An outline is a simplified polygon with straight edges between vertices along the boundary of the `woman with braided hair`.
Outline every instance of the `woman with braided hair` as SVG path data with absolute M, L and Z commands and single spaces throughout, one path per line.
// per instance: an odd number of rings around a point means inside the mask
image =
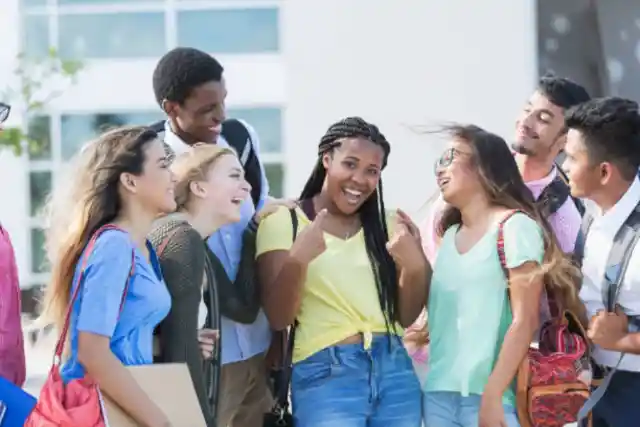
M 292 213 L 283 207 L 264 220 L 259 227 L 257 241 L 257 263 L 263 306 L 272 327 L 278 331 L 295 324 L 292 382 L 293 413 L 297 427 L 342 426 L 417 427 L 421 425 L 420 388 L 409 357 L 399 337 L 403 330 L 415 321 L 424 305 L 432 271 L 421 249 L 417 228 L 405 213 L 398 211 L 391 218 L 386 214 L 382 194 L 381 172 L 387 164 L 391 146 L 378 128 L 357 117 L 348 117 L 332 125 L 320 142 L 317 163 L 301 194 L 299 205 Z

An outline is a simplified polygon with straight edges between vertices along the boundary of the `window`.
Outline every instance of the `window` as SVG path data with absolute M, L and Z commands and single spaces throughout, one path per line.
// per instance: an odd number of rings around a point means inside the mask
M 59 19 L 59 49 L 62 57 L 81 58 L 132 58 L 161 56 L 166 50 L 164 22 L 164 13 L 121 13 L 83 14 L 61 15 Z M 99 28 L 108 29 L 103 31 Z
M 31 218 L 31 226 L 29 230 L 30 242 L 30 266 L 31 276 L 27 282 L 35 283 L 46 279 L 49 268 L 44 245 L 45 241 L 40 214 L 46 200 L 52 189 L 52 185 L 59 174 L 64 172 L 65 161 L 72 157 L 82 145 L 110 127 L 126 125 L 147 125 L 163 118 L 161 112 L 142 111 L 144 112 L 111 112 L 84 114 L 67 114 L 59 116 L 41 116 L 33 117 L 29 122 L 28 131 L 31 138 L 38 141 L 43 148 L 37 152 L 30 152 L 29 189 L 29 207 Z M 60 126 L 51 126 L 56 120 L 60 120 Z M 60 129 L 60 135 L 55 134 L 54 129 Z
M 82 145 L 89 141 L 97 135 L 111 128 L 126 125 L 149 125 L 163 118 L 162 113 L 144 112 L 136 112 L 132 113 L 107 113 L 77 114 L 61 115 L 61 153 L 63 160 L 68 160 L 79 150 Z
M 55 46 L 62 57 L 89 59 L 120 58 L 156 58 L 176 45 L 194 47 L 215 54 L 275 53 L 280 50 L 279 29 L 279 7 L 270 5 L 276 0 L 270 0 L 267 5 L 241 1 L 220 5 L 214 2 L 196 8 L 192 5 L 184 5 L 179 1 L 151 0 L 56 0 L 53 8 L 45 7 L 51 3 L 45 0 L 23 0 L 24 10 L 24 50 L 29 56 L 36 57 L 46 55 L 50 46 Z M 168 34 L 164 22 L 170 22 Z
M 32 228 L 30 233 L 31 253 L 31 273 L 42 273 L 48 271 L 47 258 L 45 248 L 45 236 L 43 230 L 39 228 Z
M 34 171 L 30 172 L 29 182 L 30 190 L 30 213 L 32 217 L 38 216 L 39 215 L 48 195 L 50 194 L 52 186 L 52 172 L 48 170 L 46 171 Z
M 280 153 L 282 150 L 282 116 L 280 108 L 264 107 L 266 108 L 246 108 L 230 109 L 226 112 L 228 117 L 242 119 L 254 127 L 260 139 L 260 149 L 262 153 Z
M 253 108 L 231 108 L 227 110 L 227 117 L 241 119 L 245 121 L 255 129 L 260 141 L 260 158 L 265 169 L 265 173 L 270 187 L 270 195 L 278 198 L 284 196 L 284 178 L 282 132 L 282 113 L 280 108 L 276 107 L 257 107 Z
M 26 17 L 23 21 L 24 29 L 23 51 L 29 56 L 36 57 L 46 56 L 50 45 L 49 42 L 49 20 L 47 15 L 31 15 Z
M 282 163 L 267 163 L 263 166 L 265 167 L 265 172 L 270 188 L 270 196 L 277 198 L 282 198 L 284 195 L 284 171 Z
M 132 0 L 57 0 L 59 5 L 110 5 L 120 3 L 132 3 Z M 136 3 L 164 3 L 166 0 L 135 0 Z
M 248 8 L 241 9 L 193 10 L 178 12 L 177 25 L 178 32 L 177 37 L 178 45 L 194 47 L 212 53 L 248 53 L 277 52 L 279 47 L 278 8 Z
M 36 145 L 37 149 L 30 147 L 29 152 L 29 158 L 32 160 L 47 160 L 51 159 L 52 152 L 51 151 L 51 143 L 50 120 L 49 116 L 37 116 L 30 119 L 28 125 L 28 135 L 29 139 L 38 143 L 29 145 Z

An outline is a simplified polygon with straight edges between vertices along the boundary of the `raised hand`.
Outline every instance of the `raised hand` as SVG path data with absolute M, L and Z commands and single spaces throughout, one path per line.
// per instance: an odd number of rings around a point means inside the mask
M 388 251 L 399 267 L 410 270 L 423 267 L 426 260 L 422 250 L 418 228 L 408 215 L 401 210 L 397 210 L 395 218 L 395 225 L 393 234 L 388 242 L 386 246 Z
M 327 215 L 326 209 L 322 209 L 316 216 L 313 222 L 305 228 L 301 230 L 291 248 L 290 252 L 290 256 L 302 264 L 307 265 L 326 250 L 326 246 L 323 228 L 323 224 Z

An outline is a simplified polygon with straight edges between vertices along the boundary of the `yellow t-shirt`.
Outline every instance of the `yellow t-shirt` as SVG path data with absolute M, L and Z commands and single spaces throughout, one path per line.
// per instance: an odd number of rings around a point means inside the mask
M 302 360 L 321 350 L 358 333 L 363 333 L 366 348 L 370 344 L 373 333 L 386 333 L 385 321 L 380 306 L 373 270 L 365 248 L 364 234 L 361 229 L 357 234 L 346 240 L 325 233 L 326 251 L 309 264 L 302 297 L 301 307 L 297 317 L 298 325 L 296 332 L 293 362 Z M 292 244 L 293 230 L 290 212 L 286 207 L 282 207 L 261 222 L 257 235 L 257 256 L 275 250 L 289 250 Z M 298 220 L 298 233 L 311 223 L 301 210 L 297 208 Z M 397 334 L 401 334 L 402 328 L 396 325 Z M 388 228 L 392 228 L 393 224 L 389 219 Z

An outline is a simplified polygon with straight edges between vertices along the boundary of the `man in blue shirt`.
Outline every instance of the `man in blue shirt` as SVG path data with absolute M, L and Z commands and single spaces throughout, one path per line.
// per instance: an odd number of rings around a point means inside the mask
M 153 83 L 156 100 L 168 117 L 165 126 L 164 141 L 177 154 L 187 151 L 191 145 L 200 142 L 210 142 L 225 146 L 230 144 L 220 135 L 225 118 L 225 99 L 227 95 L 222 65 L 208 54 L 192 48 L 176 48 L 164 55 L 157 65 L 153 75 Z M 264 413 L 271 409 L 272 398 L 268 389 L 264 357 L 271 341 L 271 330 L 262 310 L 253 324 L 244 325 L 223 317 L 221 325 L 222 353 L 221 385 L 218 398 L 217 419 L 218 427 L 261 427 Z M 209 246 L 222 263 L 232 281 L 237 273 L 241 253 L 243 232 L 254 213 L 265 206 L 269 189 L 263 166 L 260 161 L 261 192 L 257 206 L 248 198 L 241 207 L 241 221 L 225 226 L 208 239 Z M 241 121 L 247 131 L 255 154 L 259 153 L 259 141 L 255 130 L 248 124 Z

